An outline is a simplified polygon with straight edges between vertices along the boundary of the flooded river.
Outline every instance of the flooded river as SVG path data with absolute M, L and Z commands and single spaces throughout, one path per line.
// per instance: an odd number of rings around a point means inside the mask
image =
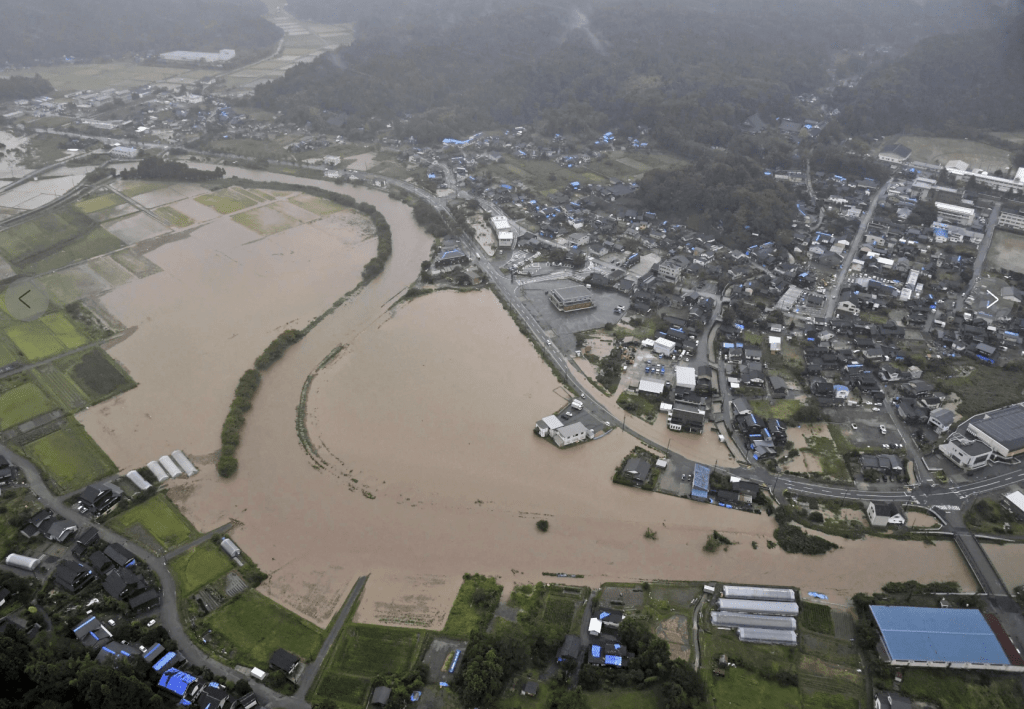
M 771 519 L 612 485 L 610 475 L 635 442 L 621 431 L 565 451 L 533 435 L 533 423 L 562 405 L 567 395 L 491 293 L 442 292 L 392 306 L 429 252 L 430 240 L 412 221 L 410 210 L 378 192 L 352 192 L 379 207 L 393 228 L 394 254 L 383 274 L 329 317 L 265 374 L 239 448 L 240 473 L 231 481 L 220 480 L 210 464 L 195 479 L 174 483 L 174 493 L 187 516 L 203 530 L 235 518 L 242 526 L 232 537 L 271 577 L 260 590 L 322 626 L 330 621 L 357 576 L 371 574 L 358 616 L 363 621 L 441 627 L 465 571 L 496 575 L 504 585 L 545 580 L 544 572 L 582 574 L 590 587 L 610 580 L 685 579 L 797 585 L 842 603 L 857 591 L 874 591 L 889 580 L 955 580 L 970 591 L 975 585 L 952 543 L 932 545 L 872 538 L 855 542 L 837 540 L 844 548 L 823 557 L 796 556 L 765 548 L 774 526 Z M 263 239 L 261 255 L 241 259 L 243 237 L 221 219 L 204 234 L 164 246 L 148 255 L 166 271 L 114 292 L 104 301 L 126 325 L 140 325 L 138 332 L 112 351 L 140 382 L 139 388 L 82 416 L 89 429 L 120 465 L 139 465 L 172 448 L 212 455 L 236 379 L 277 331 L 302 324 L 355 284 L 374 244 L 339 226 L 335 242 L 279 243 L 291 230 Z M 309 435 L 323 463 L 307 455 L 296 434 L 296 408 L 305 379 L 338 344 L 345 349 L 312 380 L 307 401 Z M 737 542 L 731 549 L 708 556 L 701 548 L 712 529 Z M 541 517 L 551 522 L 546 535 L 534 527 Z M 643 538 L 648 527 L 657 532 L 656 541 Z

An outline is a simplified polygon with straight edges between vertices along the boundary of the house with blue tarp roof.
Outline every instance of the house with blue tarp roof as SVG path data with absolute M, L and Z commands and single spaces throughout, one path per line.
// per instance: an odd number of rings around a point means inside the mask
M 710 480 L 711 470 L 708 466 L 697 463 L 694 468 L 693 481 L 691 492 L 691 497 L 705 500 L 708 499 L 710 488 Z
M 158 682 L 159 687 L 166 689 L 182 698 L 188 691 L 190 686 L 197 681 L 197 677 L 176 669 L 170 669 L 163 673 Z

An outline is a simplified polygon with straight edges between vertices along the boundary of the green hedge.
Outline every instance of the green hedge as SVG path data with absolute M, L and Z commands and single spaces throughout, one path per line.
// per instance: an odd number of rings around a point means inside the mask
M 787 553 L 798 553 L 810 555 L 821 555 L 839 547 L 835 544 L 821 537 L 811 535 L 795 525 L 787 523 L 778 526 L 773 535 L 781 548 Z

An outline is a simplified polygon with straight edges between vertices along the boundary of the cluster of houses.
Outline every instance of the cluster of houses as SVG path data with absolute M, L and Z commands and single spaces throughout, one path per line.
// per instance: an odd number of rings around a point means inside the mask
M 730 402 L 733 426 L 733 430 L 737 432 L 744 438 L 748 449 L 752 451 L 756 460 L 776 455 L 778 449 L 783 448 L 788 440 L 786 425 L 778 418 L 764 418 L 754 413 L 746 397 L 735 397 Z

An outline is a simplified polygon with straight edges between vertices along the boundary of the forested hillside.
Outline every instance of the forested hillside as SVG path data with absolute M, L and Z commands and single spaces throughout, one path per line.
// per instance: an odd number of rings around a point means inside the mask
M 53 88 L 49 81 L 37 75 L 33 77 L 15 76 L 5 79 L 0 79 L 0 101 L 9 101 L 21 99 L 27 99 L 53 92 Z
M 663 0 L 529 3 L 519 0 L 497 3 L 460 0 L 439 5 L 408 0 L 320 2 L 296 0 L 288 6 L 292 12 L 325 21 L 355 21 L 356 41 L 349 47 L 290 70 L 284 78 L 259 87 L 254 101 L 261 107 L 289 112 L 297 119 L 316 121 L 315 109 L 344 113 L 362 119 L 413 116 L 400 130 L 425 142 L 465 134 L 488 127 L 547 120 L 553 130 L 594 132 L 618 125 L 647 124 L 665 147 L 677 147 L 690 140 L 724 146 L 746 116 L 758 110 L 775 117 L 794 111 L 793 97 L 829 84 L 829 70 L 837 53 L 873 44 L 896 44 L 937 31 L 949 21 L 952 3 L 928 2 L 927 11 L 909 1 L 869 0 L 852 4 L 827 0 L 728 0 L 716 3 Z M 979 26 L 989 18 L 985 2 L 958 14 L 959 26 Z
M 69 55 L 80 61 L 120 58 L 127 55 L 176 50 L 214 51 L 230 47 L 243 54 L 272 48 L 282 31 L 261 16 L 267 8 L 256 0 L 31 0 L 0 0 L 0 65 L 19 66 L 59 62 Z
M 1024 128 L 1024 15 L 1000 27 L 954 36 L 937 36 L 916 44 L 910 52 L 882 68 L 868 74 L 858 86 L 840 97 L 849 104 L 844 123 L 851 132 L 889 134 L 901 132 L 925 131 L 956 135 L 968 128 L 1008 131 Z

